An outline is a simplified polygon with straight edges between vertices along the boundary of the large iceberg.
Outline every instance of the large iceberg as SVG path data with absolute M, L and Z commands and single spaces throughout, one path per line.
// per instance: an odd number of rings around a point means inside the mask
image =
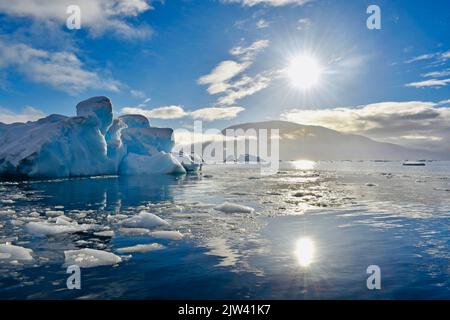
M 173 130 L 169 128 L 159 128 L 151 127 L 147 118 L 139 115 L 127 115 L 114 119 L 110 99 L 106 97 L 94 97 L 81 102 L 76 106 L 77 116 L 73 117 L 68 117 L 60 115 L 52 115 L 34 122 L 6 124 L 0 123 L 0 176 L 51 177 L 68 177 L 119 174 L 160 174 L 183 173 L 187 172 L 183 166 L 171 153 L 174 144 Z

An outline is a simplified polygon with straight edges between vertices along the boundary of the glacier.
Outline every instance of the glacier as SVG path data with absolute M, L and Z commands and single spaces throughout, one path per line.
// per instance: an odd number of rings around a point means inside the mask
M 0 176 L 29 177 L 55 177 L 53 178 L 105 175 L 171 174 L 186 173 L 185 167 L 190 167 L 188 163 L 182 164 L 171 152 L 174 145 L 173 129 L 151 127 L 148 119 L 140 115 L 124 115 L 114 118 L 112 104 L 109 98 L 102 96 L 89 98 L 77 104 L 76 109 L 76 116 L 72 117 L 54 114 L 33 122 L 6 124 L 0 123 Z

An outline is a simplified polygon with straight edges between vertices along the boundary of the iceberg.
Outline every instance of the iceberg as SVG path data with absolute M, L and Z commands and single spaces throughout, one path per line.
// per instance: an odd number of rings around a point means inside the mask
M 49 177 L 67 177 L 109 175 L 162 174 L 185 173 L 186 169 L 171 153 L 174 143 L 173 130 L 169 128 L 161 128 L 151 127 L 147 118 L 140 115 L 127 115 L 114 119 L 110 98 L 100 96 L 91 98 L 81 102 L 76 106 L 77 115 L 73 117 L 68 117 L 60 115 L 52 115 L 33 122 L 6 124 L 0 123 L 0 176 Z

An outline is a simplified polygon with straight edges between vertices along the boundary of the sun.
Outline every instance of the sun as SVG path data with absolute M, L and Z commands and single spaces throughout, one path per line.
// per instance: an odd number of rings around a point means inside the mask
M 292 85 L 297 88 L 302 89 L 309 89 L 315 86 L 319 83 L 322 70 L 320 65 L 314 57 L 307 55 L 298 55 L 291 60 L 287 68 L 287 75 Z

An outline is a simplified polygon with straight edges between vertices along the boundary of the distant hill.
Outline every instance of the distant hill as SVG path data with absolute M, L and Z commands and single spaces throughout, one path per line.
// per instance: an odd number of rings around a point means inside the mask
M 280 139 L 280 159 L 285 160 L 305 159 L 314 160 L 416 160 L 420 159 L 437 160 L 450 159 L 450 155 L 435 153 L 423 150 L 412 149 L 389 143 L 378 142 L 364 136 L 353 134 L 347 134 L 323 127 L 305 125 L 284 121 L 269 121 L 263 122 L 247 123 L 231 126 L 223 130 L 223 135 L 227 129 L 241 129 L 245 131 L 249 129 L 253 129 L 257 130 L 262 129 L 279 129 Z

